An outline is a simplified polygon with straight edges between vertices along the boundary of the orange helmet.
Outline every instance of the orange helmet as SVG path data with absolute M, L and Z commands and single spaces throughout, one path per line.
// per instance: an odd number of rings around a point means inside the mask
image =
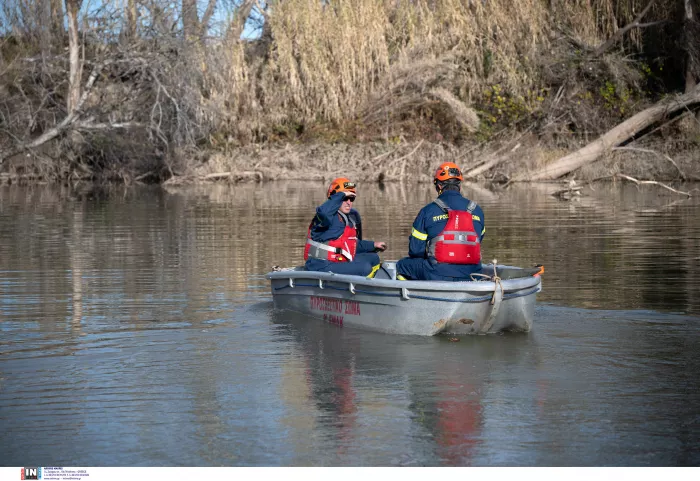
M 439 166 L 435 173 L 434 178 L 434 183 L 448 181 L 446 180 L 455 179 L 460 181 L 464 180 L 460 169 L 455 163 L 451 162 L 445 162 Z
M 350 196 L 356 196 L 356 184 L 348 179 L 341 177 L 333 180 L 329 186 L 327 192 L 327 197 L 330 198 L 334 193 L 341 192 L 346 192 Z

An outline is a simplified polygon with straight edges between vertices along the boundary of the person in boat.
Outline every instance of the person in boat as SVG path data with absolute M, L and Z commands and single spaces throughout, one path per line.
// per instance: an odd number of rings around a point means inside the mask
M 464 197 L 460 191 L 463 178 L 461 171 L 455 163 L 445 162 L 439 166 L 434 175 L 434 185 L 438 195 L 437 199 L 421 209 L 414 221 L 409 239 L 409 256 L 399 260 L 396 267 L 399 279 L 454 281 L 469 281 L 471 274 L 481 272 L 481 243 L 485 234 L 484 214 L 481 207 L 475 202 Z
M 332 272 L 342 274 L 368 276 L 376 272 L 381 264 L 378 252 L 386 249 L 386 243 L 363 240 L 360 213 L 352 207 L 356 196 L 356 184 L 344 177 L 333 179 L 327 191 L 327 200 L 316 209 L 316 214 L 309 226 L 304 253 L 305 268 L 310 271 Z

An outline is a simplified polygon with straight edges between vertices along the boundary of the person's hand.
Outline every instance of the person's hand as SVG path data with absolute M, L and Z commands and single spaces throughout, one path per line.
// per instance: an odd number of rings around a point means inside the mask
M 379 241 L 375 241 L 374 244 L 375 251 L 384 251 L 387 247 L 387 246 L 386 242 Z

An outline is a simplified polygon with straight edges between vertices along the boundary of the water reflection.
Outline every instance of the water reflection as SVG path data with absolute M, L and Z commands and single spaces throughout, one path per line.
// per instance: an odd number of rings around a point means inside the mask
M 46 189 L 0 188 L 0 248 L 5 272 L 24 274 L 13 282 L 17 301 L 24 300 L 34 309 L 66 310 L 64 315 L 71 317 L 73 308 L 63 298 L 51 303 L 39 302 L 65 290 L 64 281 L 70 281 L 78 289 L 77 277 L 91 284 L 88 296 L 114 288 L 118 281 L 123 287 L 122 300 L 155 300 L 171 290 L 176 298 L 171 303 L 198 317 L 216 297 L 252 289 L 265 290 L 263 285 L 250 282 L 251 276 L 261 275 L 273 265 L 301 264 L 305 231 L 315 206 L 323 202 L 323 186 L 319 183 L 278 183 L 261 185 L 211 186 L 165 191 L 153 188 L 79 197 Z M 517 265 L 545 264 L 547 271 L 540 301 L 591 308 L 649 308 L 680 312 L 700 313 L 700 301 L 694 294 L 700 283 L 700 222 L 696 213 L 699 202 L 696 197 L 681 202 L 671 193 L 637 187 L 602 184 L 576 202 L 560 202 L 546 194 L 557 186 L 526 186 L 495 193 L 471 184 L 464 189 L 484 206 L 488 233 L 483 247 L 486 258 Z M 428 184 L 406 185 L 386 184 L 382 190 L 374 186 L 361 186 L 358 202 L 367 238 L 388 239 L 389 247 L 383 259 L 396 259 L 405 255 L 411 222 L 419 209 L 434 197 Z M 176 299 L 183 292 L 200 292 L 197 299 Z M 75 278 L 67 279 L 62 273 L 82 269 Z M 41 298 L 27 298 L 38 287 L 43 293 Z M 141 312 L 142 319 L 158 317 Z
M 289 369 L 285 377 L 298 377 L 297 383 L 286 382 L 297 396 L 301 391 L 304 401 L 296 403 L 289 416 L 296 419 L 298 406 L 312 404 L 315 408 L 304 415 L 307 422 L 289 419 L 287 424 L 301 427 L 299 436 L 316 424 L 324 433 L 322 446 L 330 464 L 384 464 L 391 458 L 391 464 L 410 465 L 482 465 L 486 425 L 487 403 L 492 407 L 505 400 L 493 401 L 500 396 L 494 384 L 494 366 L 521 372 L 522 367 L 539 364 L 534 342 L 524 334 L 486 338 L 467 338 L 457 343 L 441 338 L 394 337 L 313 322 L 301 315 L 283 311 L 272 311 L 272 321 L 287 328 L 277 333 L 292 340 L 301 354 L 301 367 Z M 541 414 L 546 394 L 546 381 L 537 380 L 532 398 L 535 404 L 529 408 L 530 395 L 526 393 L 514 412 L 525 410 Z M 370 439 L 375 453 L 361 449 L 364 442 Z M 295 396 L 288 393 L 282 398 L 289 399 Z

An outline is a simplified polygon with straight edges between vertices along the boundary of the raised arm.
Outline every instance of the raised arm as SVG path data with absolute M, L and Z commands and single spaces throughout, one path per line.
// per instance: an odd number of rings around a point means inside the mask
M 316 209 L 316 217 L 320 226 L 325 227 L 329 227 L 331 224 L 333 219 L 341 205 L 345 196 L 344 192 L 338 192 L 334 194 L 325 202 Z

